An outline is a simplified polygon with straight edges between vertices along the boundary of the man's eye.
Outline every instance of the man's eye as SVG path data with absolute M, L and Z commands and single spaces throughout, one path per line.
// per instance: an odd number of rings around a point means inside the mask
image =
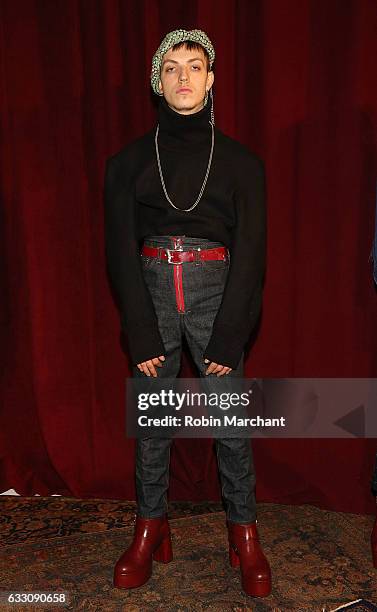
M 174 67 L 169 67 L 165 70 L 168 72 L 174 69 Z M 200 66 L 193 66 L 193 68 L 196 68 L 194 69 L 200 70 Z

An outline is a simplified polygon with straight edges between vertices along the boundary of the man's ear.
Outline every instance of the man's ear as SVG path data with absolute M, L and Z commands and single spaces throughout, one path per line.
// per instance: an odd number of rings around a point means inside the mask
M 212 86 L 214 81 L 214 72 L 212 71 L 210 71 L 207 76 L 207 87 L 208 91 Z
M 159 80 L 158 85 L 158 86 L 160 93 L 163 93 L 162 87 L 162 83 L 161 80 Z

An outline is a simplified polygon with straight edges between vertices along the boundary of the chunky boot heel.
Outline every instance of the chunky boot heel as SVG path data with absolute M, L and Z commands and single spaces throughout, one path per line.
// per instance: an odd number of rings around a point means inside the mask
M 240 565 L 239 557 L 238 556 L 231 545 L 229 545 L 229 558 L 231 567 L 236 568 L 234 567 L 239 567 Z
M 241 583 L 243 591 L 248 595 L 256 597 L 267 597 L 271 592 L 271 572 L 270 567 L 261 547 L 257 530 L 256 523 L 243 524 L 227 521 L 229 544 L 229 553 L 230 563 L 232 567 L 240 566 L 241 574 Z
M 173 557 L 172 552 L 170 529 L 166 515 L 155 518 L 142 518 L 136 515 L 134 536 L 131 545 L 121 556 L 115 565 L 113 583 L 115 588 L 133 588 L 141 586 L 149 580 L 152 574 L 153 559 L 160 562 L 167 563 L 171 561 Z
M 153 555 L 154 560 L 165 564 L 171 562 L 173 558 L 171 541 L 170 534 L 169 537 L 165 538 L 160 545 L 156 550 Z

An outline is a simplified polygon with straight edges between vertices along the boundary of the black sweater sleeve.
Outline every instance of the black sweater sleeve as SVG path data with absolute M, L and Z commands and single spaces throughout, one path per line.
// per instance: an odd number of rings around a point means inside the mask
M 264 163 L 258 157 L 248 157 L 246 163 L 242 165 L 242 176 L 238 181 L 235 196 L 236 214 L 237 220 L 233 231 L 230 252 L 230 266 L 221 304 L 214 322 L 211 337 L 204 353 L 204 357 L 217 363 L 236 369 L 249 336 L 258 319 L 262 300 L 262 287 L 266 257 L 266 211 L 265 200 L 266 192 Z
M 105 242 L 106 262 L 111 282 L 117 298 L 120 313 L 121 327 L 127 336 L 131 359 L 134 364 L 165 354 L 165 348 L 159 331 L 157 318 L 151 296 L 145 283 L 142 273 L 137 235 L 136 218 L 136 202 L 132 186 L 131 173 L 124 170 L 123 165 L 114 157 L 108 159 L 106 163 L 104 193 L 105 215 Z

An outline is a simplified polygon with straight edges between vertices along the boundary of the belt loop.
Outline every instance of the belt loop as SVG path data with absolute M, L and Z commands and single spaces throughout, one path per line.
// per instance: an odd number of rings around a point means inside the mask
M 157 263 L 160 264 L 161 264 L 162 259 L 161 256 L 162 248 L 160 245 L 158 248 Z
M 199 246 L 198 248 L 194 250 L 195 256 L 195 265 L 198 266 L 201 264 L 200 255 L 201 248 Z

